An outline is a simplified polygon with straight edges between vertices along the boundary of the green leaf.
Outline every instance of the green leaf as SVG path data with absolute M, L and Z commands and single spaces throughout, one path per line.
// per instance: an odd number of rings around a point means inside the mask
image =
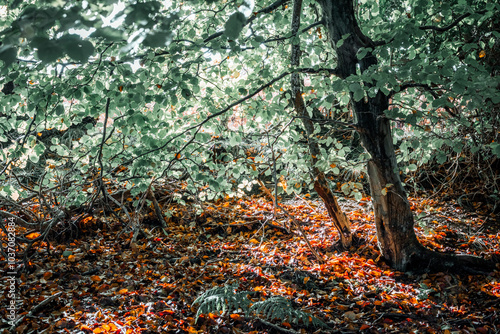
M 77 35 L 66 35 L 61 37 L 58 41 L 68 56 L 77 61 L 83 62 L 87 62 L 88 58 L 94 54 L 94 47 L 92 43 L 88 41 L 83 40 Z
M 448 159 L 446 154 L 441 151 L 438 151 L 437 155 L 436 156 L 436 160 L 438 164 L 442 164 L 446 162 Z
M 417 166 L 415 164 L 411 164 L 408 166 L 408 170 L 411 171 L 415 171 L 417 170 Z
M 357 53 L 356 55 L 359 60 L 363 59 L 368 53 L 372 51 L 372 48 L 360 48 Z
M 120 41 L 125 39 L 123 32 L 117 29 L 110 27 L 103 27 L 95 30 L 90 36 L 92 37 L 103 38 L 108 41 L 114 42 L 116 41 Z
M 48 38 L 40 37 L 36 37 L 32 40 L 31 45 L 32 47 L 38 49 L 37 55 L 40 60 L 45 63 L 49 63 L 54 62 L 63 55 L 63 50 L 57 42 L 53 40 L 49 40 Z
M 153 47 L 161 47 L 168 46 L 172 40 L 172 33 L 170 32 L 161 31 L 159 32 L 151 33 L 144 39 L 143 44 L 146 46 Z
M 241 143 L 241 137 L 238 135 L 235 135 L 231 136 L 230 140 L 230 144 L 231 146 L 235 146 L 240 143 Z
M 136 24 L 143 27 L 151 27 L 156 23 L 153 17 L 160 11 L 162 4 L 156 1 L 150 1 L 145 3 L 137 3 L 129 7 L 131 10 L 127 15 L 125 19 L 125 24 L 129 25 Z
M 350 33 L 346 34 L 344 34 L 341 38 L 336 44 L 336 48 L 340 48 L 344 43 L 346 39 L 350 36 Z
M 12 63 L 16 61 L 17 57 L 17 49 L 13 47 L 9 46 L 0 46 L 0 60 L 4 62 L 3 67 L 5 68 L 9 67 Z
M 225 25 L 224 35 L 229 39 L 233 40 L 237 39 L 241 32 L 246 22 L 246 18 L 244 14 L 238 11 L 238 12 L 233 13 L 229 18 Z
M 184 99 L 188 99 L 192 96 L 192 92 L 188 89 L 182 89 L 181 92 L 182 97 L 186 98 Z
M 496 142 L 494 142 L 490 144 L 491 150 L 492 148 L 492 153 L 496 155 L 498 157 L 500 157 L 500 144 Z
M 363 196 L 362 195 L 359 191 L 358 191 L 357 190 L 353 192 L 355 200 L 358 201 L 360 201 L 361 200 Z
M 353 93 L 353 97 L 356 102 L 357 102 L 364 98 L 364 91 L 361 89 L 358 90 Z

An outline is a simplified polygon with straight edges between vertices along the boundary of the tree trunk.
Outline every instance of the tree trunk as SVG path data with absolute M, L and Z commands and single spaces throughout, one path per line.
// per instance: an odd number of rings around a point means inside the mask
M 296 112 L 301 119 L 307 138 L 309 150 L 312 160 L 312 169 L 314 188 L 323 201 L 330 217 L 339 233 L 340 241 L 343 248 L 347 249 L 352 244 L 352 237 L 349 220 L 340 207 L 333 193 L 330 189 L 328 182 L 323 172 L 319 170 L 316 166 L 321 153 L 318 143 L 314 140 L 314 125 L 308 115 L 302 95 L 302 84 L 299 73 L 293 73 L 291 76 L 291 85 L 292 95 Z M 302 5 L 302 0 L 295 0 L 292 17 L 292 35 L 297 34 L 300 26 L 300 21 Z M 291 57 L 291 65 L 297 67 L 300 65 L 300 43 L 296 42 L 292 44 Z
M 492 268 L 492 264 L 476 257 L 445 254 L 430 251 L 420 244 L 415 234 L 413 214 L 404 189 L 400 180 L 389 120 L 385 116 L 384 111 L 389 107 L 389 98 L 380 91 L 373 97 L 366 97 L 355 103 L 351 92 L 352 106 L 357 118 L 362 145 L 371 156 L 367 167 L 375 216 L 378 242 L 381 253 L 386 260 L 394 269 L 403 271 L 442 270 L 463 270 L 471 272 L 487 271 Z M 370 52 L 361 60 L 357 59 L 356 54 L 360 48 L 375 47 L 373 42 L 361 32 L 357 23 L 352 0 L 318 0 L 322 8 L 329 39 L 337 54 L 337 71 L 343 80 L 355 74 L 357 69 L 362 73 L 372 66 L 376 66 L 378 62 L 376 57 Z M 340 48 L 336 48 L 337 43 L 348 34 Z M 367 88 L 373 85 L 364 81 L 363 85 Z

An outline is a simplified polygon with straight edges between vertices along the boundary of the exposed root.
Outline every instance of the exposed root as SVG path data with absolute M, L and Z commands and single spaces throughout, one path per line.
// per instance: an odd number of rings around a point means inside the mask
M 414 253 L 411 257 L 411 259 L 406 271 L 421 272 L 450 272 L 460 274 L 488 274 L 496 269 L 500 269 L 500 263 L 498 259 L 486 260 L 478 256 L 442 253 L 433 251 L 421 246 L 418 252 Z

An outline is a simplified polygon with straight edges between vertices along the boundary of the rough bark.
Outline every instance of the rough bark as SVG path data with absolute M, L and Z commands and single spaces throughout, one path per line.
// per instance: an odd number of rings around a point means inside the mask
M 355 103 L 351 93 L 352 106 L 357 118 L 362 145 L 371 156 L 367 169 L 369 177 L 379 247 L 384 258 L 394 269 L 404 271 L 439 271 L 443 270 L 477 272 L 484 272 L 494 268 L 494 264 L 477 257 L 438 253 L 428 250 L 419 243 L 414 230 L 414 219 L 406 193 L 399 178 L 398 169 L 389 120 L 383 115 L 389 104 L 389 98 L 380 91 L 373 97 L 366 97 Z M 328 32 L 328 37 L 337 54 L 337 71 L 340 77 L 344 79 L 356 74 L 357 67 L 362 74 L 371 66 L 376 66 L 378 62 L 376 57 L 370 52 L 362 59 L 358 60 L 356 56 L 359 49 L 365 47 L 374 47 L 374 43 L 361 32 L 357 23 L 352 0 L 318 0 L 323 10 L 325 26 Z M 341 46 L 336 48 L 337 42 L 349 34 Z M 364 87 L 370 87 L 370 83 L 364 82 Z
M 323 201 L 330 217 L 339 233 L 340 243 L 344 248 L 348 248 L 351 244 L 352 240 L 352 236 L 350 228 L 350 222 L 346 215 L 344 214 L 330 188 L 327 180 L 323 172 L 318 169 L 316 165 L 321 154 L 318 143 L 313 139 L 314 125 L 308 115 L 302 95 L 302 84 L 299 73 L 293 73 L 291 76 L 291 88 L 294 99 L 294 104 L 297 115 L 301 118 L 302 122 L 307 138 L 308 146 L 312 161 L 312 169 L 314 188 Z M 302 0 L 295 0 L 294 3 L 292 21 L 292 35 L 297 34 L 300 26 L 300 21 L 302 5 Z M 297 41 L 292 44 L 291 57 L 291 65 L 297 68 L 300 64 L 300 45 Z

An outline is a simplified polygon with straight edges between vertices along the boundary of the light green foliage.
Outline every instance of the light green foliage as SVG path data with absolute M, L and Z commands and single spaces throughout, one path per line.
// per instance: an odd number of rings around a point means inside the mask
M 357 58 L 363 61 L 373 53 L 379 60 L 379 65 L 343 81 L 325 71 L 301 75 L 309 81 L 303 88 L 308 111 L 312 116 L 313 108 L 322 108 L 326 121 L 315 124 L 316 138 L 305 138 L 290 103 L 289 76 L 270 82 L 282 73 L 290 71 L 290 44 L 300 40 L 290 36 L 291 6 L 279 6 L 268 13 L 256 13 L 274 1 L 264 1 L 250 9 L 250 1 L 144 1 L 134 2 L 108 0 L 104 1 L 13 1 L 0 17 L 0 83 L 14 83 L 14 94 L 2 95 L 0 117 L 1 171 L 8 163 L 16 174 L 32 181 L 42 175 L 50 188 L 64 181 L 76 181 L 62 200 L 78 205 L 89 201 L 92 196 L 82 192 L 88 173 L 99 173 L 106 178 L 117 178 L 121 186 L 143 190 L 153 178 L 184 178 L 188 192 L 202 201 L 226 194 L 238 195 L 257 177 L 270 179 L 275 163 L 279 182 L 278 193 L 311 191 L 309 172 L 312 162 L 305 140 L 319 141 L 321 152 L 316 166 L 335 179 L 348 175 L 354 181 L 361 174 L 368 159 L 352 130 L 338 123 L 357 123 L 350 117 L 349 100 L 360 101 L 381 91 L 394 97 L 386 116 L 405 125 L 393 129 L 398 158 L 403 171 L 410 172 L 430 161 L 443 163 L 467 150 L 489 157 L 500 153 L 496 128 L 490 125 L 498 121 L 498 79 L 479 52 L 484 49 L 490 52 L 498 42 L 499 32 L 487 30 L 499 6 L 486 0 L 472 6 L 465 1 L 440 2 L 415 0 L 399 1 L 359 1 L 357 7 L 361 29 L 375 41 L 382 41 L 376 47 L 358 49 Z M 301 33 L 302 67 L 331 69 L 336 67 L 336 53 L 327 41 L 325 28 L 320 25 Z M 456 27 L 442 33 L 419 29 L 422 24 L 444 26 L 453 22 L 456 13 L 471 13 L 480 10 L 486 13 L 471 15 Z M 318 21 L 321 17 L 316 1 L 305 1 L 301 29 Z M 361 198 L 360 183 L 345 182 L 344 194 Z M 10 184 L 15 181 L 3 172 L 0 182 Z M 128 168 L 116 175 L 119 165 Z M 21 196 L 30 197 L 29 191 L 22 191 Z M 401 90 L 405 84 L 418 85 Z M 108 123 L 103 122 L 107 111 Z
M 258 317 L 261 316 L 267 319 L 272 320 L 277 319 L 281 321 L 287 321 L 297 325 L 301 322 L 307 326 L 309 326 L 329 328 L 324 322 L 308 313 L 294 308 L 289 300 L 280 296 L 273 296 L 267 299 L 253 303 L 248 299 L 248 295 L 256 292 L 248 291 L 237 291 L 237 285 L 228 285 L 226 286 L 213 288 L 205 292 L 193 302 L 194 305 L 199 304 L 198 310 L 196 314 L 196 321 L 201 314 L 216 313 L 222 312 L 223 315 L 240 312 L 244 313 L 248 316 L 253 315 Z

